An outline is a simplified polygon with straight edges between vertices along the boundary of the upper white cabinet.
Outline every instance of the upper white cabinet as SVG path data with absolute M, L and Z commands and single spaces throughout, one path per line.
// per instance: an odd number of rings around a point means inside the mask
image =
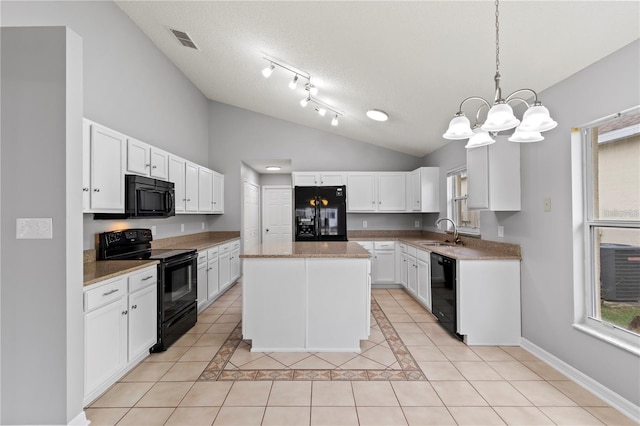
M 169 154 L 166 152 L 141 141 L 131 138 L 127 138 L 127 173 L 131 173 L 155 178 L 164 180 L 168 180 L 168 164 Z
M 347 174 L 347 208 L 349 212 L 406 212 L 406 172 L 351 172 Z
M 168 172 L 168 180 L 174 183 L 175 199 L 175 209 L 176 213 L 184 213 L 186 209 L 186 196 L 185 192 L 186 188 L 186 160 L 173 155 L 169 155 Z
M 467 150 L 467 159 L 468 193 L 467 205 L 468 209 L 499 211 L 519 211 L 521 207 L 520 164 L 520 147 L 519 143 L 500 142 L 486 146 Z
M 213 204 L 213 208 L 212 212 L 220 214 L 224 213 L 224 175 L 217 172 L 213 172 L 213 192 L 212 196 Z
M 293 186 L 341 186 L 347 184 L 347 172 L 328 172 L 297 172 L 293 173 Z
M 115 213 L 124 213 L 124 186 L 125 146 L 126 136 L 85 119 L 83 125 L 83 204 L 84 212 Z
M 198 187 L 199 179 L 199 165 L 187 161 L 185 165 L 185 211 L 194 213 L 198 212 L 198 199 L 199 191 Z
M 439 212 L 439 167 L 422 167 L 409 173 L 409 179 L 407 185 L 407 210 L 415 212 Z
M 213 201 L 212 197 L 213 193 L 213 171 L 207 168 L 199 167 L 198 170 L 198 212 L 213 212 Z

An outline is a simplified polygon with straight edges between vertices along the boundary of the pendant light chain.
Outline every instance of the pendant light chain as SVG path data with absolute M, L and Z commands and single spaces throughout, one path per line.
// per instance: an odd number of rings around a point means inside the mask
M 495 19 L 496 41 L 496 73 L 500 72 L 499 71 L 499 67 L 500 63 L 499 58 L 499 53 L 500 49 L 499 44 L 499 12 L 498 8 L 499 0 L 496 0 L 495 3 L 496 8 L 495 15 Z

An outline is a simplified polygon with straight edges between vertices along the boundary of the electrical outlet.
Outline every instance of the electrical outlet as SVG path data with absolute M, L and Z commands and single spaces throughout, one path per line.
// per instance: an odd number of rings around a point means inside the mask
M 366 220 L 365 219 L 362 223 L 362 227 L 365 228 L 367 228 L 368 224 Z
M 204 230 L 205 228 L 205 224 L 203 221 L 201 224 L 201 229 Z
M 420 228 L 420 221 L 418 220 L 416 220 L 414 225 L 416 228 Z
M 545 213 L 551 211 L 551 199 L 549 198 L 545 198 L 543 204 Z
M 181 224 L 180 226 L 181 232 L 184 232 L 184 224 Z
M 498 225 L 497 230 L 498 237 L 503 238 L 504 236 L 504 228 L 503 226 L 499 226 Z
M 16 239 L 52 239 L 52 218 L 16 218 Z
M 156 226 L 155 225 L 151 226 L 151 228 L 152 236 L 156 236 L 157 232 Z

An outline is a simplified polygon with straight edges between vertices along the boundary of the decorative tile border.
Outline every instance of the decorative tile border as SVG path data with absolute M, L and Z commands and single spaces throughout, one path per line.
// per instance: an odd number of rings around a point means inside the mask
M 202 381 L 290 381 L 294 380 L 347 381 L 374 381 L 379 380 L 416 381 L 427 380 L 388 319 L 376 301 L 372 297 L 371 306 L 371 312 L 388 344 L 395 356 L 401 369 L 339 369 L 259 369 L 245 370 L 241 369 L 225 370 L 225 367 L 242 341 L 242 330 L 240 321 L 198 379 Z

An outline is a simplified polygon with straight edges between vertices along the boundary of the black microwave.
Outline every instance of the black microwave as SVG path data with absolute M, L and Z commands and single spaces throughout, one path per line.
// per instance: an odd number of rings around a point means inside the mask
M 125 175 L 125 210 L 124 214 L 116 213 L 98 213 L 94 214 L 94 219 L 117 219 L 140 218 L 165 218 L 175 215 L 175 196 L 174 183 L 137 175 Z

